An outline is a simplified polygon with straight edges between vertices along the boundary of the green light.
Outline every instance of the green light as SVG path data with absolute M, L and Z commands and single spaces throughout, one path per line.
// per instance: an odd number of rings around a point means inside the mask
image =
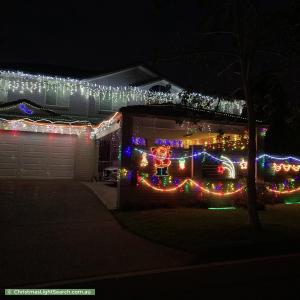
M 234 207 L 210 207 L 207 209 L 212 210 L 232 210 L 237 208 Z
M 300 201 L 285 201 L 284 203 L 287 205 L 296 204 L 300 204 Z

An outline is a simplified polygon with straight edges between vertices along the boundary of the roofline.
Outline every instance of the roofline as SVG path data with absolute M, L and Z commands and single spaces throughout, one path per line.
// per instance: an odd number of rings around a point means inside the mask
M 232 121 L 233 120 L 218 120 L 207 118 L 202 120 L 204 120 L 213 122 L 216 121 L 222 123 L 226 122 L 225 125 L 227 124 L 232 125 L 236 124 L 237 125 L 243 125 L 247 126 L 248 118 L 239 116 L 237 115 L 216 111 L 212 111 L 204 109 L 197 109 L 190 107 L 185 107 L 186 110 L 192 111 L 196 113 L 200 113 L 201 111 L 205 113 L 209 113 L 209 114 L 213 113 L 220 116 L 225 117 L 223 118 L 230 117 L 236 120 Z M 192 117 L 182 117 L 174 116 L 166 114 L 155 114 L 148 112 L 139 112 L 129 111 L 135 106 L 126 106 L 128 107 L 124 107 L 119 110 L 122 114 L 126 114 L 140 116 L 147 116 L 152 117 L 154 116 L 158 118 L 166 118 L 178 120 L 178 118 L 183 119 L 188 119 L 186 118 L 192 119 Z M 269 125 L 260 120 L 256 120 L 255 125 L 256 123 L 256 127 L 268 127 Z M 146 106 L 144 107 L 151 106 L 157 107 L 162 106 L 169 106 L 180 105 L 178 104 L 162 104 L 154 105 L 156 104 L 152 105 L 137 105 L 140 106 Z
M 91 81 L 100 78 L 112 76 L 112 75 L 121 73 L 130 70 L 134 70 L 132 69 L 138 68 L 142 69 L 147 73 L 152 76 L 154 76 L 158 78 L 160 78 L 160 76 L 156 73 L 151 70 L 142 64 L 138 64 L 136 65 L 128 66 L 128 67 L 116 70 L 117 71 L 112 71 L 105 73 L 101 75 L 96 76 L 87 78 L 85 78 L 82 80 Z

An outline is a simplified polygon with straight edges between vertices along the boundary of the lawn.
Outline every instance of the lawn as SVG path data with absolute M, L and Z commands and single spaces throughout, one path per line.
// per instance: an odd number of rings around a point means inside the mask
M 143 237 L 161 244 L 194 253 L 197 257 L 197 261 L 209 261 L 250 257 L 262 255 L 275 255 L 300 251 L 300 205 L 287 205 L 281 204 L 267 206 L 265 210 L 260 212 L 260 216 L 264 227 L 263 231 L 259 233 L 254 233 L 247 224 L 247 213 L 244 209 L 224 210 L 210 210 L 195 208 L 158 209 L 142 211 L 118 212 L 114 214 L 119 223 L 127 229 L 132 232 Z

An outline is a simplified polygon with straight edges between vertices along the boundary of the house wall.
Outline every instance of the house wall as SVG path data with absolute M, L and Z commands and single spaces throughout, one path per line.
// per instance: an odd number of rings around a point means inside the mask
M 155 139 L 160 138 L 167 138 L 171 139 L 182 138 L 186 132 L 186 128 L 182 128 L 176 121 L 157 119 L 155 117 L 141 118 L 123 112 L 121 128 L 121 148 L 120 177 L 118 191 L 118 203 L 120 209 L 143 209 L 157 207 L 167 207 L 197 205 L 202 205 L 207 202 L 227 205 L 240 200 L 245 196 L 243 192 L 235 194 L 229 197 L 217 197 L 211 194 L 205 193 L 195 187 L 186 189 L 185 186 L 174 191 L 169 192 L 157 191 L 138 181 L 138 175 L 142 172 L 148 174 L 148 183 L 150 180 L 150 176 L 155 175 L 155 167 L 154 169 L 152 158 L 148 157 L 149 163 L 147 167 L 140 169 L 139 164 L 142 155 L 133 149 L 140 148 L 148 152 L 154 144 Z M 202 182 L 203 170 L 193 175 L 194 166 L 198 166 L 200 158 L 194 159 L 186 160 L 185 169 L 180 171 L 178 161 L 172 161 L 167 174 L 182 181 L 187 178 L 195 179 L 198 182 Z M 225 133 L 230 133 L 234 134 L 243 133 L 246 127 L 245 125 L 228 125 L 220 124 L 204 121 L 203 124 L 211 124 L 206 127 L 213 132 L 223 128 Z M 147 146 L 136 146 L 132 145 L 132 136 L 141 137 L 146 138 Z M 171 148 L 172 154 L 178 157 L 179 151 L 186 151 L 186 155 L 191 155 L 193 149 Z M 238 180 L 234 181 L 237 187 L 239 183 L 239 178 L 245 180 L 246 172 L 241 171 L 237 168 Z M 239 154 L 235 154 L 238 160 L 247 157 L 247 148 Z M 227 186 L 230 182 L 226 179 L 211 178 L 217 182 L 224 182 Z M 211 152 L 218 156 L 225 154 L 221 152 Z M 217 165 L 214 168 L 215 174 Z M 204 137 L 208 134 L 204 132 Z M 169 186 L 175 186 L 173 183 Z

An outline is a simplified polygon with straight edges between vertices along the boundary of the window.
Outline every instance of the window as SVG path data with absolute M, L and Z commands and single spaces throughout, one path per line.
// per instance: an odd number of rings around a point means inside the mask
M 47 90 L 46 93 L 46 103 L 47 105 L 51 105 L 67 107 L 69 106 L 70 94 L 70 90 L 67 86 L 59 84 L 54 84 L 56 85 L 50 85 Z

